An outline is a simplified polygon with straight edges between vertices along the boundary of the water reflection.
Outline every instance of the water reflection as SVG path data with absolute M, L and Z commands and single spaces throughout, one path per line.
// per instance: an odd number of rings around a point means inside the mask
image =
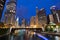
M 23 30 L 18 30 L 15 32 L 19 31 L 18 32 L 14 37 L 14 40 L 24 40 L 25 32 L 24 28 Z
M 14 36 L 14 40 L 60 40 L 59 37 L 60 39 L 60 37 L 56 36 L 48 35 L 44 34 L 46 35 L 39 34 L 31 31 L 25 30 L 20 30 L 18 34 L 19 35 Z
M 32 31 L 24 30 L 19 30 L 18 34 L 14 36 L 14 40 L 45 40 L 47 39 L 45 37 L 40 34 L 36 35 L 38 34 Z M 18 30 L 17 29 L 17 31 L 18 31 Z M 45 38 L 45 39 L 44 39 L 44 38 Z
M 16 30 L 15 33 L 8 35 L 6 35 L 2 37 L 0 37 L 0 40 L 56 40 L 60 40 L 60 37 L 56 36 L 49 35 L 45 34 L 44 35 L 39 33 L 33 32 L 32 30 L 28 30 L 22 29 L 24 30 Z M 4 38 L 5 39 L 3 39 L 3 38 Z
M 47 40 L 60 40 L 60 37 L 58 36 L 47 35 L 43 35 L 47 38 L 49 39 Z

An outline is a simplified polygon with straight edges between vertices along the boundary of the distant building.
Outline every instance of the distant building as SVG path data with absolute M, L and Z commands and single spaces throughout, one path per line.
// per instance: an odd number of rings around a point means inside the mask
M 25 27 L 26 25 L 25 26 L 26 21 L 23 17 L 22 22 L 22 23 L 21 27 Z
M 4 7 L 6 0 L 0 0 L 0 19 L 1 21 L 2 14 Z
M 60 10 L 56 9 L 56 6 L 53 6 L 50 8 L 51 10 L 52 15 L 53 13 L 54 23 L 59 23 L 60 21 Z
M 47 23 L 48 25 L 50 21 L 49 16 L 48 14 L 47 16 Z
M 38 23 L 39 25 L 43 25 L 47 24 L 47 18 L 46 13 L 44 8 L 40 9 L 38 13 L 36 15 L 37 19 L 36 20 L 38 19 Z
M 11 1 L 7 2 L 5 14 L 5 15 L 4 19 L 5 17 L 4 21 L 5 19 L 4 23 L 6 24 L 10 24 L 15 25 L 16 18 L 15 20 L 16 12 L 16 0 L 9 0 Z
M 56 14 L 57 12 L 56 16 L 57 14 L 58 23 L 60 23 L 60 10 L 56 10 Z
M 53 14 L 49 14 L 49 18 L 50 22 L 54 22 Z
M 15 25 L 17 27 L 19 27 L 19 17 L 17 17 Z
M 40 12 L 39 11 L 38 7 L 36 7 L 36 13 Z
M 34 26 L 36 23 L 36 17 L 34 16 L 32 16 L 30 20 L 30 26 Z
M 36 24 L 38 27 L 38 14 L 39 10 L 37 6 L 36 8 Z

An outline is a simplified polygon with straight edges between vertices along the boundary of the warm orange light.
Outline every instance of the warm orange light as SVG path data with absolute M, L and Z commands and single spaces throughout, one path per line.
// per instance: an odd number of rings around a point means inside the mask
M 31 25 L 32 28 L 36 28 L 38 26 L 35 25 Z

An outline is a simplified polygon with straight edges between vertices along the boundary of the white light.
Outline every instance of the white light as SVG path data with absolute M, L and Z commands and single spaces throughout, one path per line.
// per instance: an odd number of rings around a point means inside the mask
M 15 11 L 12 12 L 15 13 Z
M 54 6 L 50 7 L 50 9 L 55 9 L 56 8 L 55 4 Z
M 16 21 L 19 21 L 19 18 L 17 17 Z
M 59 26 L 56 26 L 57 29 Z
M 43 9 L 40 9 L 41 12 L 44 8 L 41 8 Z

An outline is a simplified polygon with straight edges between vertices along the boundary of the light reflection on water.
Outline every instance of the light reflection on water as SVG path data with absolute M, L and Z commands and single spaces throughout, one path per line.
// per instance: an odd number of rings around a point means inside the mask
M 35 33 L 35 32 L 24 30 L 20 30 L 18 34 L 18 36 L 17 34 L 14 38 L 14 40 L 48 40 L 48 39 L 41 35 Z
M 24 28 L 23 30 L 19 30 L 17 31 L 18 33 L 14 35 L 14 34 L 13 35 L 10 35 L 10 37 L 9 40 L 60 40 L 59 38 L 60 38 L 60 37 L 57 36 L 51 36 L 51 35 L 43 35 L 33 32 L 31 30 L 29 31 L 29 30 L 25 30 Z M 6 36 L 6 37 L 8 37 Z M 18 31 L 19 31 L 19 32 Z M 5 39 L 4 39 L 5 40 Z M 7 40 L 7 39 L 6 39 Z
M 20 30 L 20 31 L 17 36 L 16 35 L 14 39 L 17 40 L 60 40 L 58 36 L 56 36 L 44 35 L 38 34 L 31 31 L 24 30 Z

